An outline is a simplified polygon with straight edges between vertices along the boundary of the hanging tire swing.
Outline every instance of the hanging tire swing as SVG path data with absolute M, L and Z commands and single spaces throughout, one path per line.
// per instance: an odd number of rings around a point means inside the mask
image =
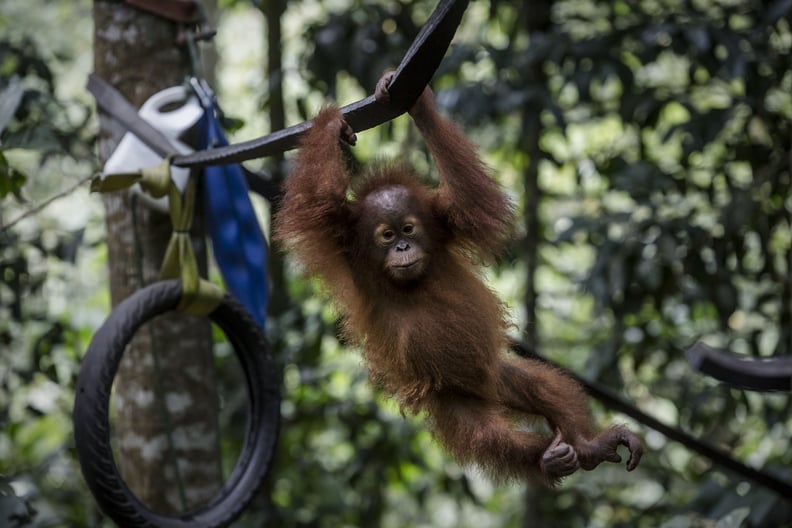
M 108 412 L 112 385 L 125 349 L 138 329 L 145 323 L 166 312 L 176 309 L 182 297 L 182 281 L 174 279 L 154 283 L 136 292 L 117 306 L 94 336 L 87 351 L 78 379 L 73 417 L 77 452 L 86 482 L 103 511 L 120 526 L 133 528 L 142 527 L 178 528 L 227 526 L 244 510 L 258 489 L 270 466 L 278 433 L 280 398 L 279 379 L 265 337 L 246 309 L 227 293 L 207 317 L 221 328 L 230 342 L 245 375 L 248 395 L 247 426 L 242 451 L 228 480 L 213 499 L 205 506 L 185 514 L 169 516 L 153 512 L 136 497 L 123 481 L 112 453 Z

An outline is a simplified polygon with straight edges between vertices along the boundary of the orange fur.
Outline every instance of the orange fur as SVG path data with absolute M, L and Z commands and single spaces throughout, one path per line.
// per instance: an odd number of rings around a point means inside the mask
M 343 313 L 345 338 L 361 346 L 372 380 L 398 400 L 403 412 L 425 412 L 436 438 L 462 463 L 476 463 L 497 479 L 539 477 L 551 484 L 580 467 L 590 470 L 604 460 L 617 461 L 616 445 L 627 444 L 631 451 L 630 469 L 636 465 L 641 453 L 640 442 L 623 427 L 596 433 L 588 412 L 583 389 L 561 372 L 540 362 L 509 356 L 503 305 L 481 280 L 475 263 L 494 260 L 511 232 L 513 216 L 511 205 L 484 168 L 472 145 L 452 122 L 437 114 L 430 91 L 426 91 L 411 112 L 431 151 L 440 173 L 440 188 L 432 190 L 420 182 L 408 167 L 380 166 L 354 187 L 353 199 L 347 199 L 349 181 L 338 140 L 345 122 L 338 108 L 326 107 L 317 117 L 302 143 L 275 225 L 276 236 L 297 258 L 307 273 L 321 276 Z M 427 225 L 431 263 L 417 284 L 404 285 L 390 280 L 370 257 L 368 232 L 360 230 L 370 213 L 362 204 L 368 195 L 392 184 L 406 187 L 419 204 L 420 213 L 430 219 Z M 522 430 L 516 423 L 531 416 L 544 417 L 558 438 Z

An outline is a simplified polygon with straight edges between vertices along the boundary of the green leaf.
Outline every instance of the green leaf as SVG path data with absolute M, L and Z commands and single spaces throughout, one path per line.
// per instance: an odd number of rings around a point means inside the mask
M 8 162 L 2 151 L 0 151 L 0 199 L 5 198 L 9 193 L 13 193 L 17 199 L 22 200 L 20 191 L 27 179 L 25 175 L 11 166 Z

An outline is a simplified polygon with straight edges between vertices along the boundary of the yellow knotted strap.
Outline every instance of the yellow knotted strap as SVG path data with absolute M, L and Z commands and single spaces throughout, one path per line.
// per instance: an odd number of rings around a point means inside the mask
M 195 315 L 206 315 L 214 310 L 222 301 L 224 294 L 223 290 L 215 284 L 200 278 L 197 264 L 189 232 L 192 222 L 196 190 L 195 179 L 189 178 L 183 199 L 175 185 L 171 186 L 169 193 L 170 214 L 173 227 L 173 232 L 166 251 L 160 274 L 162 279 L 178 278 L 182 280 L 182 297 L 177 309 L 183 312 Z
M 139 182 L 144 190 L 155 198 L 159 198 L 168 194 L 170 215 L 173 229 L 160 272 L 161 279 L 179 278 L 182 282 L 182 296 L 177 309 L 185 313 L 202 316 L 208 315 L 219 305 L 224 296 L 223 289 L 200 277 L 190 235 L 195 202 L 196 186 L 194 178 L 189 178 L 183 198 L 179 190 L 170 178 L 170 158 L 166 158 L 161 164 L 135 172 L 101 175 L 91 180 L 91 192 L 109 192 L 125 189 Z
M 166 158 L 159 164 L 155 166 L 144 168 L 135 172 L 99 175 L 92 180 L 90 190 L 93 192 L 111 192 L 127 188 L 137 183 L 149 194 L 155 198 L 159 198 L 164 196 L 168 193 L 172 183 L 170 176 L 170 158 Z

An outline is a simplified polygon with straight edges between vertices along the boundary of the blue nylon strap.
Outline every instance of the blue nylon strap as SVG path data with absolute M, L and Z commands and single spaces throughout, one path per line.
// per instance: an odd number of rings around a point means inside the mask
M 267 271 L 267 244 L 260 227 L 248 193 L 248 187 L 241 167 L 237 164 L 204 167 L 204 199 L 207 228 L 211 241 L 216 261 L 228 289 L 252 315 L 258 324 L 264 329 L 269 295 Z M 216 114 L 213 103 L 206 111 L 202 120 L 204 148 L 210 148 L 229 145 Z

